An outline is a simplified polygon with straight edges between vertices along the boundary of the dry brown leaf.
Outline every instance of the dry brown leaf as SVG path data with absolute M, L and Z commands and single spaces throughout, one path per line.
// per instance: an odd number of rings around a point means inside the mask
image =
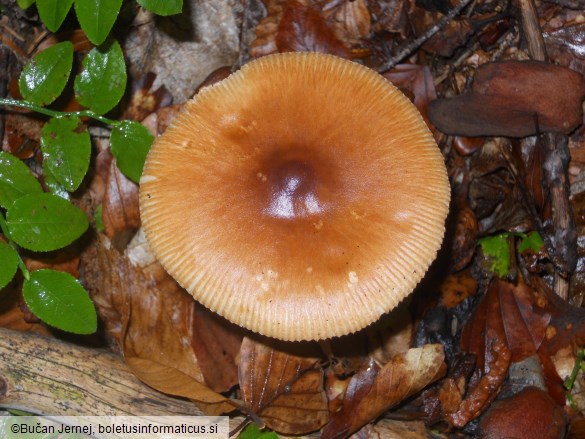
M 391 439 L 429 439 L 429 433 L 424 422 L 422 421 L 407 421 L 388 419 L 382 419 L 374 424 L 370 424 L 364 427 L 354 435 L 353 434 L 352 439 L 372 439 L 376 438 Z
M 536 353 L 544 339 L 546 334 L 546 329 L 551 319 L 550 313 L 535 313 L 536 303 L 535 292 L 527 284 L 521 283 L 515 286 L 509 283 L 499 281 L 498 284 L 498 293 L 502 318 L 505 330 L 508 346 L 512 353 L 511 362 L 518 362 Z
M 330 24 L 333 30 L 339 40 L 349 47 L 359 44 L 361 40 L 369 36 L 372 30 L 371 21 L 371 17 L 366 0 L 343 0 L 336 2 L 331 2 L 334 4 L 327 4 L 323 5 L 323 15 Z
M 350 58 L 350 52 L 345 46 L 337 37 L 331 28 L 320 14 L 318 9 L 309 5 L 305 5 L 296 0 L 288 1 L 283 13 L 276 36 L 276 45 L 279 52 L 293 52 L 312 51 L 332 54 L 341 57 L 346 58 Z
M 456 411 L 451 413 L 446 413 L 446 418 L 453 426 L 462 427 L 481 413 L 496 396 L 507 375 L 512 353 L 509 349 L 498 296 L 498 291 L 501 280 L 494 280 L 490 286 L 485 296 L 474 311 L 463 331 L 461 341 L 461 350 L 476 355 L 476 369 L 473 376 L 468 385 L 468 392 Z
M 206 415 L 213 416 L 228 413 L 238 408 L 226 397 L 209 389 L 205 384 L 193 379 L 193 377 L 183 373 L 174 367 L 146 358 L 131 357 L 125 359 L 128 365 L 139 379 L 150 386 L 165 393 L 192 399 L 200 403 L 199 407 L 203 410 Z
M 454 274 L 449 274 L 441 284 L 440 288 L 441 292 L 441 304 L 447 308 L 453 308 L 469 297 L 475 295 L 477 291 L 477 282 L 473 277 L 469 269 L 462 272 Z
M 396 356 L 391 361 L 381 368 L 372 360 L 365 364 L 352 378 L 346 390 L 342 409 L 332 415 L 331 420 L 322 433 L 322 439 L 346 437 L 368 423 L 375 419 L 391 407 L 419 391 L 442 376 L 445 372 L 444 355 L 442 346 L 434 344 L 408 350 L 407 352 Z
M 34 156 L 35 152 L 39 145 L 40 141 L 40 136 L 41 130 L 44 124 L 42 120 L 31 117 L 27 115 L 11 112 L 4 115 L 4 132 L 2 138 L 2 146 L 1 150 L 9 152 L 17 157 L 21 159 L 28 159 Z
M 286 0 L 265 0 L 264 2 L 266 5 L 267 13 L 266 17 L 259 22 L 255 29 L 256 37 L 250 47 L 250 55 L 255 58 L 278 52 L 276 44 L 276 35 L 284 10 L 286 4 Z
M 302 434 L 318 430 L 328 421 L 329 415 L 326 395 L 323 384 L 323 371 L 319 365 L 319 359 L 313 356 L 300 355 L 294 351 L 302 349 L 309 344 L 281 344 L 265 340 L 258 341 L 245 337 L 241 345 L 239 369 L 239 378 L 242 395 L 246 408 L 252 412 L 258 414 L 270 429 L 286 434 Z
M 155 73 L 150 72 L 142 74 L 136 79 L 130 83 L 132 89 L 130 92 L 131 99 L 125 107 L 125 110 L 121 117 L 123 119 L 130 119 L 136 121 L 141 121 L 148 115 L 162 107 L 170 105 L 172 101 L 172 97 L 168 91 L 162 86 L 155 90 L 151 90 L 156 77 Z
M 179 395 L 208 404 L 206 408 L 213 414 L 234 409 L 231 405 L 225 403 L 226 399 L 207 387 L 192 346 L 196 302 L 183 290 L 154 262 L 145 269 L 134 266 L 126 256 L 113 249 L 105 236 L 99 235 L 93 244 L 83 253 L 82 262 L 85 284 L 91 294 L 108 334 L 116 342 L 133 371 L 150 386 L 164 393 Z
M 106 183 L 105 192 L 102 204 L 103 208 L 102 217 L 105 232 L 114 247 L 122 252 L 130 240 L 140 226 L 140 218 L 138 198 L 138 186 L 122 174 L 122 173 L 115 164 L 115 160 L 111 159 L 110 163 L 108 175 L 105 181 Z
M 453 271 L 460 271 L 470 264 L 476 249 L 479 226 L 476 216 L 472 209 L 466 205 L 456 210 L 456 224 L 451 246 L 453 258 Z
M 404 39 L 412 33 L 412 27 L 409 16 L 413 9 L 415 1 L 391 0 L 379 0 L 374 2 L 368 2 L 372 16 L 374 17 L 373 24 L 375 32 L 388 32 L 392 34 L 398 34 Z
M 313 0 L 294 0 L 290 1 L 276 0 L 268 0 L 267 5 L 268 15 L 258 25 L 256 29 L 256 39 L 251 46 L 251 54 L 254 58 L 277 52 L 312 51 L 327 53 L 346 58 L 350 58 L 350 51 L 339 39 L 330 25 L 328 24 Z
M 533 61 L 504 61 L 485 64 L 477 70 L 471 92 L 449 99 L 439 99 L 432 102 L 429 107 L 429 115 L 432 123 L 445 133 L 469 136 L 488 136 L 497 135 L 511 137 L 523 137 L 545 132 L 569 133 L 582 123 L 582 102 L 585 95 L 585 81 L 579 73 L 564 67 Z
M 423 66 L 412 64 L 398 64 L 395 68 L 387 72 L 383 75 L 404 93 L 409 96 L 425 120 L 426 124 L 430 126 L 430 121 L 428 117 L 428 107 L 429 103 L 437 98 L 434 82 L 431 71 L 427 66 Z
M 236 359 L 239 353 L 242 342 L 244 330 L 201 306 L 196 306 L 195 311 L 195 317 L 193 321 L 192 346 L 206 383 L 213 390 L 219 392 L 226 392 L 238 384 L 238 369 L 236 363 Z
M 448 57 L 452 56 L 456 49 L 465 44 L 474 30 L 472 26 L 469 18 L 464 17 L 456 19 L 449 20 L 448 24 L 440 31 L 423 44 L 422 48 L 427 51 L 444 57 Z M 422 8 L 415 7 L 411 21 L 414 27 L 416 36 L 422 35 L 445 16 L 439 12 L 428 11 Z

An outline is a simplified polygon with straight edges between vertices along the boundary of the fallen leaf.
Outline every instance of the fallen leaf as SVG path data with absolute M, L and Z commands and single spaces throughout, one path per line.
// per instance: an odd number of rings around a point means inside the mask
M 498 293 L 502 317 L 509 348 L 512 353 L 511 361 L 516 362 L 520 361 L 536 353 L 544 339 L 546 334 L 546 329 L 551 319 L 550 314 L 543 312 L 536 313 L 535 295 L 534 290 L 524 283 L 520 283 L 516 285 L 501 281 L 498 281 Z
M 137 376 L 150 386 L 164 393 L 179 395 L 205 404 L 205 410 L 210 414 L 216 414 L 235 409 L 227 399 L 207 387 L 192 346 L 196 302 L 155 262 L 144 268 L 134 265 L 127 256 L 114 249 L 105 236 L 99 234 L 82 256 L 82 270 L 84 274 L 84 283 L 91 295 L 108 335 L 118 347 Z
M 469 270 L 467 270 L 462 272 L 448 275 L 442 283 L 440 287 L 441 295 L 441 304 L 447 308 L 454 308 L 469 297 L 475 295 L 477 291 L 477 281 L 472 276 Z
M 172 100 L 170 93 L 162 86 L 153 91 L 152 87 L 156 78 L 156 74 L 149 72 L 139 76 L 136 80 L 130 82 L 131 88 L 130 94 L 131 98 L 126 106 L 121 119 L 128 119 L 136 121 L 142 121 L 146 116 L 162 107 L 170 105 Z
M 350 52 L 337 37 L 331 28 L 320 14 L 318 9 L 309 5 L 305 5 L 296 0 L 290 0 L 285 6 L 276 36 L 276 45 L 279 52 L 302 52 L 306 51 L 327 53 L 346 58 L 350 58 Z
M 409 17 L 414 7 L 414 1 L 390 0 L 379 0 L 375 2 L 367 2 L 373 17 L 373 27 L 375 32 L 387 32 L 393 34 L 398 34 L 403 39 L 412 34 L 412 26 Z
M 476 249 L 479 230 L 479 225 L 477 219 L 473 210 L 466 205 L 456 210 L 456 223 L 454 235 L 451 246 L 453 258 L 453 271 L 460 271 L 470 264 Z
M 302 434 L 318 430 L 328 421 L 329 416 L 327 400 L 323 385 L 323 371 L 319 365 L 319 359 L 312 356 L 301 356 L 295 350 L 303 349 L 307 344 L 282 344 L 266 340 L 259 341 L 246 337 L 242 342 L 240 354 L 239 373 L 240 388 L 246 408 L 261 417 L 269 428 L 284 434 Z M 286 351 L 293 349 L 291 353 Z
M 266 4 L 267 14 L 258 24 L 255 29 L 256 37 L 250 46 L 250 53 L 253 58 L 259 57 L 278 52 L 276 44 L 276 35 L 284 10 L 286 4 L 286 0 L 267 0 L 263 2 Z
M 4 115 L 4 131 L 2 141 L 2 151 L 7 151 L 21 159 L 28 159 L 34 156 L 35 152 L 39 148 L 41 130 L 44 124 L 42 120 L 28 116 L 28 115 L 10 112 Z
M 449 20 L 446 26 L 425 42 L 422 46 L 423 50 L 445 57 L 451 57 L 457 48 L 460 47 L 466 43 L 473 31 L 469 18 L 463 17 Z M 422 35 L 435 25 L 439 21 L 445 17 L 441 12 L 429 11 L 419 7 L 416 7 L 411 17 L 416 36 Z
M 128 365 L 139 379 L 150 386 L 162 392 L 195 400 L 200 403 L 200 408 L 209 416 L 213 416 L 227 413 L 234 410 L 238 407 L 224 396 L 209 389 L 205 384 L 193 379 L 193 377 L 182 372 L 176 368 L 149 358 L 130 357 L 125 359 Z
M 333 2 L 328 5 L 323 5 L 323 15 L 327 22 L 331 24 L 331 27 L 338 39 L 344 43 L 346 47 L 351 47 L 360 44 L 362 40 L 369 36 L 372 30 L 371 21 L 371 17 L 366 0 L 341 0 L 343 1 Z
M 217 392 L 226 392 L 238 384 L 238 369 L 236 363 L 236 359 L 240 351 L 244 331 L 240 328 L 201 306 L 196 306 L 195 311 L 195 318 L 193 319 L 192 346 L 206 383 L 211 389 Z
M 114 247 L 122 252 L 141 224 L 140 218 L 138 198 L 138 185 L 125 177 L 115 164 L 115 160 L 111 159 L 108 174 L 106 180 L 105 192 L 102 204 L 102 219 L 105 232 Z
M 347 437 L 367 423 L 371 422 L 391 407 L 419 391 L 442 376 L 445 372 L 444 355 L 442 346 L 435 344 L 411 349 L 404 353 L 396 356 L 382 368 L 372 359 L 368 362 L 352 377 L 345 393 L 342 409 L 332 415 L 329 423 L 322 432 L 322 439 Z
M 428 116 L 428 107 L 429 103 L 437 98 L 434 82 L 430 69 L 426 66 L 422 66 L 414 64 L 398 64 L 395 68 L 387 72 L 383 75 L 408 96 L 412 96 L 412 100 L 415 105 L 429 126 L 430 122 Z
M 545 132 L 569 133 L 582 123 L 582 102 L 585 95 L 585 81 L 579 73 L 564 67 L 533 61 L 505 61 L 485 64 L 477 70 L 471 92 L 449 99 L 439 99 L 430 103 L 429 114 L 432 123 L 447 134 L 470 136 L 492 136 L 523 137 Z
M 373 424 L 368 424 L 352 436 L 353 439 L 371 439 L 375 438 L 394 439 L 426 439 L 429 437 L 429 433 L 424 422 L 411 420 L 407 421 L 388 419 L 382 419 Z
M 585 59 L 585 23 L 579 22 L 570 25 L 565 25 L 559 28 L 547 32 L 543 32 L 543 37 L 549 51 L 550 50 L 560 52 L 568 52 L 578 58 Z
M 461 343 L 462 351 L 476 355 L 476 369 L 468 384 L 467 393 L 456 411 L 451 413 L 446 413 L 445 417 L 451 425 L 462 427 L 481 413 L 496 396 L 507 375 L 512 353 L 509 348 L 502 316 L 498 293 L 500 287 L 505 288 L 506 283 L 496 278 L 490 285 L 484 297 L 474 311 L 462 332 Z
M 339 39 L 330 25 L 328 24 L 313 0 L 294 0 L 290 1 L 278 0 L 266 0 L 268 15 L 256 26 L 256 38 L 251 45 L 251 57 L 258 57 L 277 52 L 302 51 L 313 51 L 327 53 L 346 58 L 350 58 L 350 51 Z

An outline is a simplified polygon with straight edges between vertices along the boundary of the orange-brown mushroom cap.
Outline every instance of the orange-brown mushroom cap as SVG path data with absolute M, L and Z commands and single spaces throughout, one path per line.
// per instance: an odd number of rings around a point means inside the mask
M 152 145 L 141 181 L 140 202 L 143 225 L 151 249 L 166 269 L 197 301 L 233 322 L 258 333 L 285 340 L 310 340 L 330 338 L 358 331 L 388 312 L 412 291 L 434 259 L 442 241 L 450 191 L 442 155 L 419 113 L 407 98 L 381 76 L 364 66 L 332 56 L 313 53 L 289 53 L 268 56 L 251 62 L 225 80 L 203 90 L 187 104 L 171 126 Z

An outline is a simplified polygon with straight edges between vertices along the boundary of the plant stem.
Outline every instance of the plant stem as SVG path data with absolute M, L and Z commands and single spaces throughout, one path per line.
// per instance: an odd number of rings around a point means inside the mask
M 110 119 L 102 116 L 90 110 L 85 110 L 70 112 L 63 112 L 50 109 L 36 105 L 28 101 L 3 98 L 0 98 L 0 105 L 10 106 L 28 109 L 36 112 L 42 114 L 53 117 L 62 117 L 66 116 L 83 117 L 88 117 L 99 121 L 105 124 L 113 126 L 117 126 L 121 125 L 121 121 Z
M 585 349 L 580 349 L 577 353 L 574 367 L 572 371 L 570 376 L 564 381 L 564 386 L 567 392 L 566 396 L 570 406 L 575 408 L 575 404 L 573 400 L 571 391 L 572 391 L 574 383 L 577 378 L 578 372 L 583 369 L 584 363 L 583 365 L 583 360 L 585 356 Z
M 8 242 L 11 248 L 17 253 L 18 257 L 18 265 L 25 279 L 29 281 L 30 273 L 26 267 L 21 257 L 17 247 L 13 240 L 10 237 L 9 230 L 4 217 L 0 212 L 0 229 L 2 233 Z

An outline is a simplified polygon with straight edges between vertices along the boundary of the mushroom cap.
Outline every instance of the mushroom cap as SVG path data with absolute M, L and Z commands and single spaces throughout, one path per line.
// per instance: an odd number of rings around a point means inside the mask
M 450 190 L 443 158 L 428 128 L 412 103 L 386 79 L 364 66 L 329 55 L 313 53 L 284 53 L 253 60 L 223 81 L 204 89 L 189 102 L 165 132 L 153 142 L 140 183 L 140 205 L 144 231 L 153 252 L 168 272 L 203 305 L 239 325 L 266 336 L 291 341 L 324 339 L 359 331 L 396 306 L 416 286 L 435 257 L 442 242 L 450 195 Z

